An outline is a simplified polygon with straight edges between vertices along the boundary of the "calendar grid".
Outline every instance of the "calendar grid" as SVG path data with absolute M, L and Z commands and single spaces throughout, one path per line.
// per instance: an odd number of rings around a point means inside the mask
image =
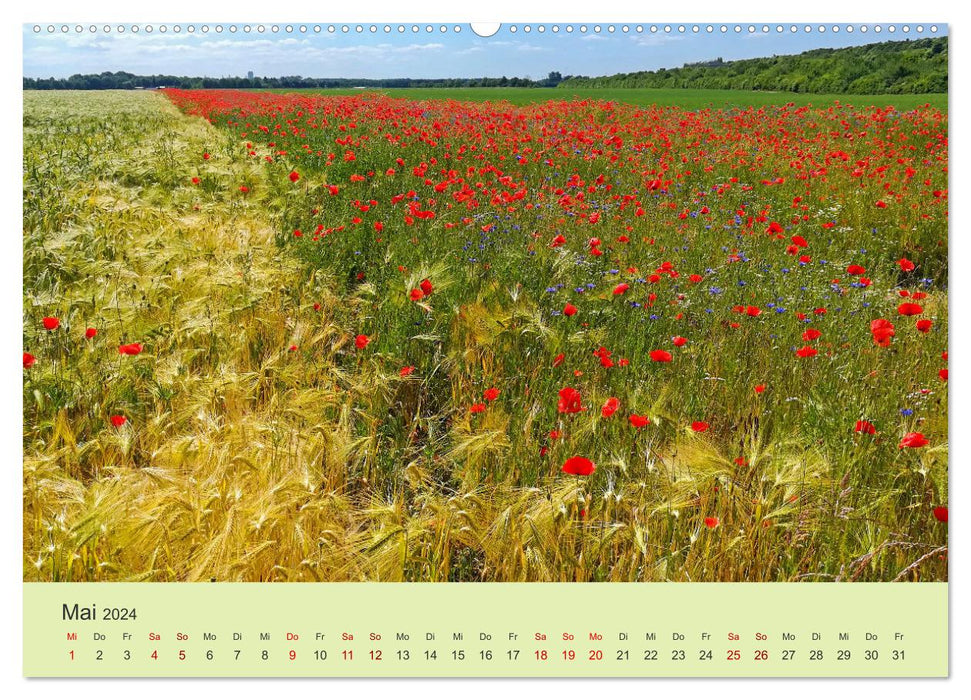
M 932 677 L 947 676 L 947 584 L 841 584 L 810 586 L 779 584 L 244 584 L 25 584 L 25 676 L 87 676 L 516 677 L 733 677 L 874 676 Z

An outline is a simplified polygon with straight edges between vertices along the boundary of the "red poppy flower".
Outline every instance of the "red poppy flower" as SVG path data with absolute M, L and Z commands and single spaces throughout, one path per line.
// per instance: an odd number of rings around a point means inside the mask
M 796 355 L 801 358 L 807 358 L 812 357 L 818 354 L 818 352 L 816 349 L 809 346 L 804 346 L 796 351 Z
M 682 347 L 688 342 L 686 338 L 680 336 L 676 336 L 672 338 L 672 343 L 677 347 Z
M 484 398 L 488 401 L 494 401 L 500 394 L 500 389 L 493 387 L 488 389 L 484 393 Z
M 131 356 L 137 355 L 142 352 L 142 345 L 138 343 L 132 343 L 119 346 L 119 353 Z
M 882 347 L 889 347 L 892 338 L 895 334 L 895 328 L 893 323 L 885 319 L 876 319 L 871 322 L 871 332 L 875 344 Z
M 60 324 L 59 320 L 55 317 L 44 317 L 42 320 L 43 327 L 48 330 L 54 330 L 58 328 Z
M 574 456 L 567 459 L 560 469 L 565 473 L 578 476 L 588 476 L 594 473 L 596 466 L 591 460 L 581 456 Z
M 410 291 L 409 296 L 412 301 L 418 301 L 420 300 L 425 296 L 421 289 L 415 288 Z
M 902 271 L 907 272 L 913 271 L 916 267 L 914 263 L 905 257 L 904 257 L 897 261 L 898 266 Z
M 640 415 L 636 414 L 629 415 L 629 421 L 633 427 L 637 428 L 641 428 L 646 426 L 651 423 L 648 417 Z
M 598 350 L 594 351 L 593 355 L 599 358 L 600 363 L 603 367 L 608 368 L 613 367 L 614 363 L 611 358 L 612 352 L 601 346 Z
M 878 200 L 875 204 L 876 207 L 881 208 L 886 208 L 887 206 L 886 202 L 882 200 Z
M 570 317 L 576 314 L 578 309 L 572 304 L 567 302 L 563 309 L 563 314 L 568 317 Z
M 613 290 L 613 295 L 620 295 L 625 293 L 629 289 L 629 285 L 626 283 L 619 283 Z
M 925 446 L 930 443 L 923 434 L 918 432 L 909 432 L 903 437 L 898 446 L 899 449 L 908 448 L 917 448 Z
M 559 391 L 558 411 L 561 413 L 578 413 L 584 410 L 581 404 L 581 393 L 572 387 L 565 387 Z
M 561 353 L 555 357 L 552 364 L 553 367 L 559 367 L 563 362 L 566 356 L 562 353 Z
M 798 235 L 794 235 L 791 239 L 793 244 L 799 247 L 807 247 L 808 245 L 807 241 L 803 237 Z
M 198 177 L 193 177 L 192 176 L 191 181 L 193 185 L 198 185 L 200 182 L 200 178 Z
M 847 267 L 847 272 L 848 274 L 856 276 L 864 274 L 866 271 L 864 267 L 854 264 L 852 264 Z
M 912 316 L 921 314 L 923 312 L 923 308 L 919 304 L 913 303 L 903 303 L 898 306 L 898 313 L 905 316 Z
M 486 408 L 485 404 L 481 403 L 477 403 L 472 405 L 469 409 L 471 413 L 478 413 L 485 412 Z
M 300 179 L 300 175 L 295 171 L 291 171 L 289 174 L 289 178 L 292 183 L 296 182 Z
M 873 435 L 877 432 L 875 426 L 871 423 L 865 420 L 857 420 L 854 429 L 855 432 L 871 435 Z
M 97 329 L 88 327 L 85 332 L 85 338 L 90 339 L 94 338 L 97 334 Z
M 766 388 L 766 384 L 759 384 L 754 387 L 754 391 L 758 394 L 760 394 L 764 392 Z
M 807 341 L 811 341 L 816 339 L 821 336 L 821 331 L 812 328 L 808 328 L 802 335 L 803 340 Z
M 650 352 L 650 359 L 654 362 L 672 362 L 673 356 L 669 352 L 662 350 L 654 350 Z
M 366 335 L 360 334 L 355 337 L 355 347 L 360 350 L 366 348 L 370 341 L 370 338 Z
M 708 430 L 710 426 L 707 422 L 701 421 L 694 421 L 691 425 L 691 429 L 695 432 L 704 432 Z
M 609 397 L 601 409 L 602 417 L 607 418 L 613 415 L 618 410 L 620 403 L 618 398 L 614 397 Z
M 398 374 L 402 377 L 406 377 L 413 373 L 416 367 L 413 366 L 403 366 Z
M 239 187 L 239 191 L 244 194 L 249 192 L 249 188 L 246 186 L 244 185 Z
M 745 312 L 748 316 L 752 317 L 756 317 L 762 313 L 761 309 L 759 307 L 750 305 L 746 307 Z
M 928 333 L 932 326 L 932 321 L 929 319 L 921 319 L 917 321 L 916 326 L 917 330 L 923 333 Z
M 33 366 L 36 362 L 36 358 L 32 354 L 27 352 L 23 352 L 23 368 L 27 369 Z
M 716 528 L 719 524 L 720 520 L 716 517 L 707 517 L 704 519 L 704 523 L 707 528 L 712 529 Z
M 425 296 L 429 296 L 433 293 L 434 289 L 433 285 L 427 277 L 420 282 L 419 287 Z
M 939 370 L 939 376 L 942 381 L 947 381 L 948 379 L 948 370 L 949 369 L 946 368 Z
M 127 422 L 127 418 L 122 415 L 112 415 L 110 418 L 112 425 L 116 427 L 120 427 Z
M 933 509 L 933 515 L 939 522 L 948 523 L 948 507 L 944 506 L 938 506 Z

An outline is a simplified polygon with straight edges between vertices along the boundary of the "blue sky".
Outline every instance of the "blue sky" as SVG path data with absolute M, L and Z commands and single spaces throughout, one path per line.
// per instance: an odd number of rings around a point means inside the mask
M 373 34 L 367 24 L 359 34 L 353 25 L 343 34 L 339 24 L 332 33 L 322 24 L 318 34 L 310 24 L 302 34 L 297 24 L 289 34 L 281 24 L 277 33 L 256 31 L 258 25 L 224 24 L 218 34 L 213 23 L 204 34 L 201 23 L 175 34 L 171 24 L 163 34 L 157 24 L 149 34 L 144 23 L 136 35 L 128 24 L 124 33 L 102 31 L 90 32 L 87 25 L 78 33 L 72 24 L 64 34 L 59 24 L 51 34 L 45 25 L 36 33 L 32 24 L 23 26 L 23 73 L 25 77 L 66 77 L 73 74 L 123 70 L 138 74 L 165 74 L 220 77 L 245 75 L 250 69 L 258 76 L 299 75 L 309 77 L 375 78 L 398 77 L 416 78 L 506 76 L 539 78 L 554 70 L 564 74 L 600 75 L 680 66 L 685 63 L 721 57 L 726 60 L 797 53 L 814 48 L 852 46 L 880 41 L 947 35 L 947 24 L 924 23 L 919 35 L 914 22 L 906 34 L 899 24 L 891 34 L 885 24 L 879 33 L 872 24 L 865 33 L 860 25 L 840 25 L 837 33 L 830 24 L 823 33 L 815 23 L 809 33 L 804 25 L 785 25 L 781 33 L 775 25 L 756 25 L 754 34 L 746 23 L 737 34 L 732 24 L 724 34 L 717 23 L 710 35 L 703 24 L 696 35 L 687 24 L 685 33 L 678 33 L 678 24 L 658 26 L 630 24 L 625 34 L 618 23 L 611 34 L 604 25 L 599 33 L 592 32 L 594 25 L 560 25 L 557 33 L 548 24 L 541 33 L 536 25 L 505 25 L 491 38 L 479 38 L 464 24 L 460 33 L 434 25 L 429 33 L 425 24 L 414 33 L 410 24 L 402 34 L 394 24 L 388 34 L 380 24 Z

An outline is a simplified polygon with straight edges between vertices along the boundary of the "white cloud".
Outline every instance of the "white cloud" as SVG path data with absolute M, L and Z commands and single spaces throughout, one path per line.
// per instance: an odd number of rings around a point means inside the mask
M 639 46 L 649 47 L 658 46 L 683 40 L 685 38 L 680 35 L 674 35 L 666 33 L 649 33 L 645 34 L 638 34 L 631 36 L 632 42 Z
M 266 75 L 297 74 L 322 77 L 344 74 L 355 77 L 368 75 L 370 65 L 393 62 L 409 64 L 413 61 L 429 62 L 427 57 L 445 49 L 445 44 L 437 42 L 385 43 L 374 44 L 358 43 L 350 45 L 328 41 L 322 37 L 278 37 L 181 34 L 99 34 L 25 36 L 24 57 L 25 75 L 33 76 L 125 70 L 137 73 L 151 73 L 207 75 L 240 75 L 249 70 Z

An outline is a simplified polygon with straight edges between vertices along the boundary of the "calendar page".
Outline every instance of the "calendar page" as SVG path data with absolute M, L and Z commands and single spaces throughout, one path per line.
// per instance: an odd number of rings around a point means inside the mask
M 231 12 L 198 21 L 27 20 L 22 26 L 23 676 L 30 677 L 515 678 L 944 678 L 949 675 L 948 396 L 949 25 L 941 21 L 653 21 L 646 6 L 617 21 L 329 21 L 324 6 L 292 21 L 241 21 Z

